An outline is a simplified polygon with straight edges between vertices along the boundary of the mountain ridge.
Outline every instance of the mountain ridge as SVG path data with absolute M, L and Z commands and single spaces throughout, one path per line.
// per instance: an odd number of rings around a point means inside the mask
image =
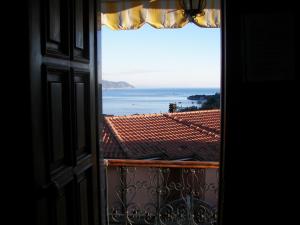
M 135 87 L 127 82 L 123 81 L 114 81 L 102 80 L 102 88 L 135 88 Z

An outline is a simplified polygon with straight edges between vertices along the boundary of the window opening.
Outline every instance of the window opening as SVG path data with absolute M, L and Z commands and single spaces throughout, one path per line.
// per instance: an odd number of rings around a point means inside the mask
M 220 29 L 205 29 L 190 23 L 179 29 L 155 29 L 148 24 L 136 30 L 120 31 L 114 31 L 103 25 L 102 30 L 102 78 L 100 86 L 102 93 L 103 112 L 101 116 L 103 127 L 101 138 L 105 165 L 106 181 L 107 218 L 108 224 L 217 224 L 217 218 L 219 175 L 220 137 L 221 116 L 220 107 Z

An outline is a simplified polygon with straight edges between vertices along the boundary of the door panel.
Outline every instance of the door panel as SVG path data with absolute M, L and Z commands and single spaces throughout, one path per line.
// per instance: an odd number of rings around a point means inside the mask
M 43 13 L 44 17 L 42 18 L 43 24 L 43 37 L 43 54 L 56 57 L 69 58 L 70 52 L 69 48 L 70 42 L 70 33 L 69 14 L 70 16 L 69 9 L 69 4 L 70 4 L 68 0 L 45 0 L 43 3 Z
M 260 1 L 259 7 L 253 7 L 252 1 L 222 1 L 223 8 L 222 29 L 222 60 L 224 111 L 223 118 L 224 124 L 222 138 L 223 142 L 221 180 L 221 188 L 220 221 L 225 225 L 241 221 L 246 224 L 272 224 L 277 223 L 290 224 L 296 217 L 286 215 L 296 215 L 296 208 L 286 207 L 293 204 L 298 190 L 292 191 L 291 185 L 285 185 L 299 176 L 299 160 L 296 156 L 295 146 L 299 146 L 299 132 L 291 132 L 298 126 L 300 113 L 298 107 L 294 107 L 299 101 L 299 83 L 298 74 L 299 66 L 295 66 L 298 41 L 298 27 L 297 23 L 298 11 L 293 1 L 285 11 L 283 5 L 273 4 L 272 0 Z
M 89 141 L 90 133 L 90 126 L 91 126 L 89 117 L 90 113 L 89 106 L 90 108 L 89 97 L 89 91 L 90 75 L 88 71 L 82 71 L 74 70 L 73 75 L 73 84 L 74 106 L 75 119 L 74 122 L 76 123 L 75 128 L 76 144 L 75 142 L 76 149 L 75 149 L 77 157 L 79 158 L 85 155 L 90 153 L 90 139 Z
M 88 27 L 89 23 L 88 17 L 89 1 L 81 0 L 73 0 L 73 23 L 74 27 L 73 46 L 73 56 L 74 60 L 86 62 L 88 62 L 89 58 L 89 31 Z
M 75 212 L 74 207 L 71 203 L 74 196 L 74 186 L 72 182 L 70 183 L 59 190 L 58 191 L 56 195 L 52 200 L 50 207 L 52 211 L 52 224 L 65 225 L 65 224 L 70 225 L 75 223 L 75 221 L 73 215 Z
M 69 68 L 51 67 L 44 65 L 43 74 L 46 78 L 44 89 L 45 95 L 44 93 L 45 99 L 44 99 L 46 110 L 46 125 L 48 129 L 47 144 L 49 170 L 50 174 L 52 174 L 59 169 L 68 166 L 72 166 L 71 151 L 71 130 L 69 118 L 70 118 L 70 108 L 68 107 L 70 100 L 70 89 L 69 87 L 70 73 L 68 69 Z
M 79 201 L 80 205 L 79 212 L 79 219 L 82 225 L 86 225 L 93 224 L 92 222 L 93 216 L 93 212 L 91 208 L 92 206 L 92 194 L 91 196 L 92 191 L 91 186 L 92 188 L 91 170 L 87 170 L 78 177 L 78 184 L 77 182 Z
M 35 16 L 31 18 L 30 24 L 32 32 L 31 45 L 31 71 L 30 75 L 32 103 L 31 107 L 33 122 L 33 131 L 36 135 L 33 139 L 33 146 L 36 195 L 36 223 L 40 225 L 69 225 L 73 224 L 80 225 L 91 225 L 98 224 L 99 218 L 98 179 L 98 132 L 96 128 L 97 118 L 96 113 L 97 89 L 96 58 L 95 51 L 96 47 L 95 32 L 95 0 L 32 0 L 31 9 Z

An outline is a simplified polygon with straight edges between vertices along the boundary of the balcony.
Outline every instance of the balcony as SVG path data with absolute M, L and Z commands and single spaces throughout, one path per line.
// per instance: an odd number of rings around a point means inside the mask
M 219 162 L 183 161 L 149 160 L 126 160 L 108 159 L 104 161 L 105 165 L 106 177 L 107 216 L 109 225 L 130 224 L 181 225 L 186 225 L 190 224 L 197 225 L 212 225 L 217 223 L 218 186 Z

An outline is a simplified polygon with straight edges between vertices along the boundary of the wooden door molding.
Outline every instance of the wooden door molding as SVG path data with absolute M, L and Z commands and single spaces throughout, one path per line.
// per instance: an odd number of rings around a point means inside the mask
M 67 225 L 75 224 L 80 225 L 94 225 L 99 224 L 99 183 L 98 146 L 97 114 L 98 89 L 96 50 L 97 46 L 96 33 L 96 0 L 30 0 L 29 10 L 30 14 L 29 21 L 30 27 L 30 52 L 29 56 L 30 62 L 30 83 L 32 130 L 32 145 L 34 180 L 36 195 L 34 205 L 37 225 L 52 225 L 56 224 Z
M 70 15 L 70 10 L 69 8 L 70 4 L 70 0 L 43 0 L 42 3 L 42 15 L 41 19 L 42 25 L 42 51 L 43 55 L 46 55 L 52 57 L 57 57 L 61 58 L 70 59 Z

